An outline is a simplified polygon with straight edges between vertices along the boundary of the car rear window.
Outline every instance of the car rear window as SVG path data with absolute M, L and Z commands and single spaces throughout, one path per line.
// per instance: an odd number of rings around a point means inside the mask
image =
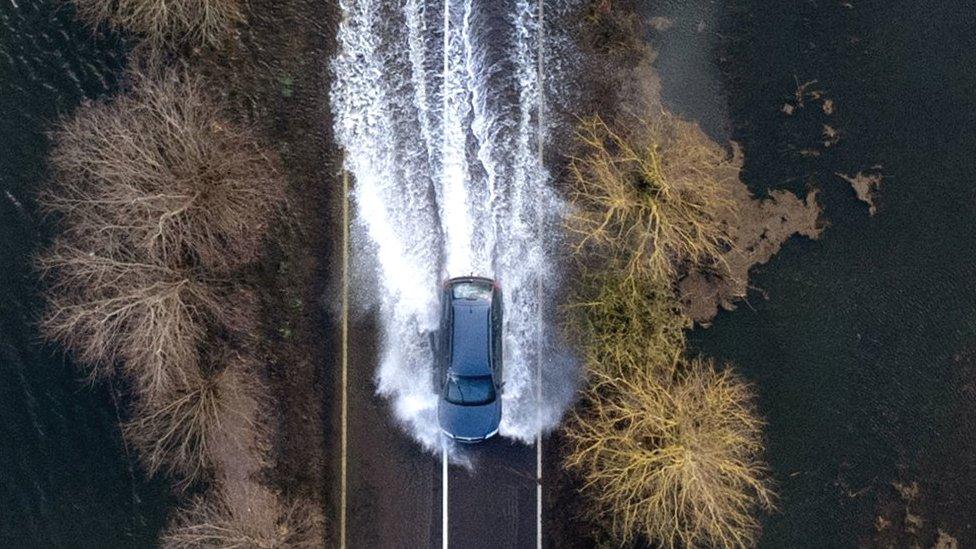
M 491 300 L 492 288 L 491 286 L 482 282 L 464 282 L 453 285 L 453 299 L 460 299 L 478 301 L 483 301 L 487 302 Z

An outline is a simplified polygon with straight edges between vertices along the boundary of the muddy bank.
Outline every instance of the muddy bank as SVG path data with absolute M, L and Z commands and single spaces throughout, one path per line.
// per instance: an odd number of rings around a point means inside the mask
M 789 191 L 779 190 L 770 191 L 766 199 L 756 199 L 736 177 L 730 184 L 733 200 L 737 203 L 738 215 L 728 217 L 727 222 L 731 230 L 733 249 L 725 254 L 718 274 L 695 272 L 682 279 L 678 285 L 680 298 L 685 314 L 701 325 L 708 325 L 720 309 L 733 310 L 738 302 L 747 298 L 749 288 L 749 272 L 752 267 L 767 263 L 794 234 L 816 240 L 820 235 L 821 229 L 818 221 L 820 209 L 816 201 L 817 191 L 809 191 L 804 199 Z M 741 155 L 737 161 L 741 163 Z
M 273 230 L 279 234 L 281 244 L 273 248 L 263 262 L 255 281 L 261 289 L 263 351 L 269 370 L 279 427 L 273 441 L 276 463 L 267 473 L 271 484 L 290 496 L 300 496 L 319 502 L 328 519 L 326 538 L 333 538 L 338 488 L 338 389 L 337 382 L 339 340 L 337 294 L 341 246 L 341 186 L 339 182 L 340 156 L 332 141 L 329 64 L 334 48 L 334 30 L 339 14 L 335 5 L 307 0 L 283 3 L 267 0 L 250 1 L 246 25 L 241 26 L 231 42 L 220 49 L 199 51 L 184 62 L 189 69 L 205 75 L 213 90 L 226 100 L 239 120 L 255 127 L 281 158 L 289 190 L 287 214 Z
M 723 221 L 729 229 L 733 247 L 723 256 L 723 263 L 713 273 L 692 272 L 678 283 L 679 297 L 686 314 L 697 323 L 708 325 L 720 309 L 733 310 L 736 303 L 746 298 L 749 287 L 749 270 L 770 260 L 793 235 L 817 239 L 821 233 L 820 211 L 815 190 L 810 189 L 798 195 L 788 190 L 764 190 L 757 194 L 742 181 L 744 159 L 738 144 L 712 138 L 699 126 L 695 138 L 708 148 L 725 148 L 730 162 L 715 167 L 709 175 L 726 186 L 736 206 L 727 212 Z M 610 42 L 620 45 L 608 50 L 590 50 L 595 66 L 611 67 L 607 73 L 599 73 L 606 79 L 592 84 L 594 97 L 612 98 L 595 103 L 597 112 L 609 120 L 651 120 L 661 112 L 683 112 L 692 121 L 705 120 L 713 134 L 725 135 L 726 110 L 713 97 L 700 106 L 694 106 L 701 94 L 700 89 L 690 91 L 683 87 L 688 81 L 709 80 L 706 76 L 694 76 L 696 69 L 676 71 L 677 60 L 666 58 L 663 64 L 669 71 L 682 73 L 677 82 L 669 82 L 670 97 L 665 101 L 659 69 L 659 55 L 653 48 L 668 43 L 679 30 L 646 13 L 634 11 L 627 15 L 627 8 L 621 5 L 619 14 L 603 16 L 616 19 L 614 33 L 622 35 L 632 31 L 641 41 L 620 38 Z M 704 56 L 706 44 L 700 44 L 693 58 Z M 695 28 L 705 32 L 709 24 L 700 19 Z M 718 83 L 702 86 L 719 93 Z M 689 53 L 687 46 L 672 55 Z

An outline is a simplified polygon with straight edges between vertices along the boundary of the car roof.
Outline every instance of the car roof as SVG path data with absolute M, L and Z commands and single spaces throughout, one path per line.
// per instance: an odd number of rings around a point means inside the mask
M 452 304 L 452 321 L 453 327 L 451 351 L 452 352 L 449 370 L 450 374 L 468 376 L 491 375 L 489 348 L 490 307 L 483 303 L 459 302 Z

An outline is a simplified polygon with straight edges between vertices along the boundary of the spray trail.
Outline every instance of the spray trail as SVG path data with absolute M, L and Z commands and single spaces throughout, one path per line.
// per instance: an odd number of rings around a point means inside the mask
M 504 288 L 505 387 L 501 435 L 528 441 L 541 429 L 554 427 L 567 403 L 575 379 L 570 362 L 553 360 L 554 332 L 546 321 L 556 303 L 542 298 L 558 284 L 558 268 L 552 248 L 557 241 L 562 205 L 550 187 L 540 154 L 543 95 L 539 79 L 541 35 L 537 0 L 341 0 L 343 19 L 338 35 L 340 50 L 334 62 L 333 104 L 337 137 L 346 152 L 346 168 L 355 176 L 356 228 L 367 236 L 373 250 L 367 256 L 382 290 L 378 297 L 384 344 L 376 378 L 379 393 L 389 398 L 396 416 L 416 439 L 431 449 L 441 444 L 436 418 L 437 399 L 429 334 L 437 324 L 439 287 L 445 277 L 474 274 L 497 278 Z M 544 371 L 542 392 L 536 382 L 537 367 Z M 546 37 L 548 47 L 560 41 Z

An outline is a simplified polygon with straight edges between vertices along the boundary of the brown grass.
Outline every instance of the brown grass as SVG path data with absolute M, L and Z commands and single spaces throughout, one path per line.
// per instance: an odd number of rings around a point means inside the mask
M 686 364 L 674 380 L 664 384 L 654 372 L 634 368 L 626 378 L 596 384 L 583 408 L 577 412 L 566 431 L 570 447 L 565 466 L 582 474 L 583 491 L 594 502 L 591 508 L 595 519 L 605 523 L 617 539 L 626 543 L 640 535 L 668 547 L 685 546 L 748 547 L 754 545 L 760 528 L 754 512 L 774 506 L 766 469 L 760 461 L 762 422 L 756 415 L 752 389 L 727 369 L 716 370 L 711 362 L 697 359 Z
M 734 204 L 726 187 L 712 180 L 715 166 L 730 162 L 694 126 L 663 112 L 660 118 L 650 122 L 634 121 L 626 133 L 612 128 L 598 116 L 583 120 L 577 130 L 582 152 L 570 162 L 575 211 L 568 221 L 569 232 L 577 237 L 576 252 L 593 260 L 621 262 L 626 275 L 637 280 L 674 282 L 690 265 L 699 270 L 720 267 L 722 255 L 731 245 L 729 229 L 722 221 Z
M 244 15 L 243 0 L 73 0 L 81 17 L 95 24 L 105 23 L 117 29 L 130 31 L 142 35 L 152 46 L 177 46 L 185 44 L 195 46 L 217 44 L 223 40 L 236 23 L 242 22 Z

